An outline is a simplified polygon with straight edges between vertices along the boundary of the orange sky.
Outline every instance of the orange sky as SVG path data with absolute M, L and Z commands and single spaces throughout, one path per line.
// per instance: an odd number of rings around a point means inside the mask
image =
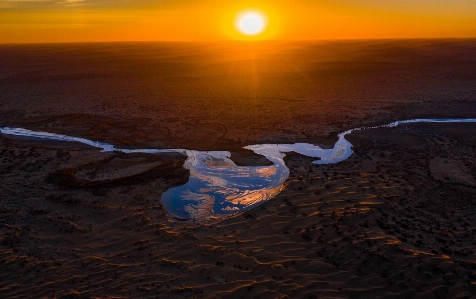
M 295 40 L 394 38 L 476 37 L 476 0 L 333 0 L 278 0 L 272 1 L 178 0 L 7 0 L 0 0 L 0 43 L 60 42 L 109 41 L 171 41 L 206 41 L 248 39 L 234 29 L 234 16 L 242 10 L 252 8 L 261 10 L 268 15 L 269 26 L 265 33 L 254 38 L 258 39 Z

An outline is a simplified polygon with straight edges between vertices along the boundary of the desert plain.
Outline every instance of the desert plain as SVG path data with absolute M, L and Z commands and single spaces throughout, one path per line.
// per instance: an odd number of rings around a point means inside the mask
M 354 154 L 344 162 L 328 165 L 314 165 L 311 158 L 291 153 L 284 158 L 291 172 L 284 191 L 256 208 L 211 222 L 180 221 L 169 216 L 159 200 L 163 192 L 188 181 L 189 172 L 182 167 L 186 157 L 176 154 L 157 155 L 105 153 L 82 144 L 0 135 L 0 298 L 472 298 L 476 297 L 476 123 L 414 124 L 354 132 L 346 138 L 354 145 Z M 471 39 L 304 42 L 156 43 L 111 43 L 0 45 L 0 127 L 17 127 L 103 141 L 126 148 L 184 148 L 196 150 L 227 150 L 237 165 L 265 165 L 270 162 L 242 147 L 253 144 L 306 142 L 326 147 L 333 145 L 339 132 L 357 127 L 377 125 L 413 118 L 476 118 L 476 41 Z

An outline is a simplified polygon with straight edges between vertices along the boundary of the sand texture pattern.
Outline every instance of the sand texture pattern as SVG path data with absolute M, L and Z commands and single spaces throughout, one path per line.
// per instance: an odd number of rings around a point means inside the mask
M 163 192 L 188 181 L 189 173 L 182 166 L 186 157 L 175 154 L 152 155 L 105 153 L 85 145 L 0 135 L 0 298 L 366 298 L 476 298 L 476 124 L 442 124 L 413 124 L 355 132 L 347 137 L 354 146 L 354 154 L 343 162 L 330 165 L 313 165 L 310 158 L 291 153 L 285 158 L 291 172 L 284 191 L 264 204 L 224 220 L 208 223 L 170 220 L 159 200 Z M 282 44 L 277 55 L 274 46 L 250 53 L 250 44 L 232 46 L 172 44 L 121 44 L 0 46 L 0 104 L 0 124 L 103 141 L 122 147 L 139 148 L 188 148 L 196 150 L 230 150 L 232 159 L 241 165 L 270 165 L 268 160 L 241 148 L 250 144 L 309 142 L 327 147 L 336 143 L 336 134 L 350 128 L 389 123 L 397 120 L 430 117 L 476 117 L 476 44 L 475 40 L 394 41 Z
M 291 154 L 285 159 L 291 170 L 287 189 L 271 201 L 237 216 L 212 224 L 170 221 L 158 200 L 160 193 L 171 186 L 183 183 L 188 176 L 181 167 L 184 159 L 179 156 L 153 156 L 163 170 L 147 181 L 130 178 L 120 184 L 73 185 L 61 180 L 48 183 L 46 174 L 73 168 L 75 177 L 87 167 L 105 171 L 105 162 L 116 173 L 118 167 L 128 168 L 119 157 L 89 149 L 57 149 L 58 144 L 32 146 L 14 138 L 2 138 L 1 247 L 1 292 L 8 297 L 103 297 L 220 298 L 226 296 L 250 298 L 273 298 L 285 296 L 296 298 L 468 298 L 475 296 L 476 258 L 474 246 L 476 204 L 474 200 L 475 187 L 465 181 L 467 177 L 476 178 L 476 136 L 467 138 L 474 127 L 460 124 L 413 124 L 400 127 L 357 132 L 349 138 L 355 143 L 355 154 L 346 161 L 332 165 L 312 165 L 310 158 Z M 452 173 L 450 181 L 434 178 L 434 163 L 442 158 L 464 166 L 465 172 Z M 131 159 L 143 164 L 150 156 Z M 467 135 L 447 133 L 452 128 Z

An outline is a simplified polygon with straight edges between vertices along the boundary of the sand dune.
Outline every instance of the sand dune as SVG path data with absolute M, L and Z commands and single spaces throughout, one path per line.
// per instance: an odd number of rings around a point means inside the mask
M 474 186 L 455 181 L 476 176 L 475 137 L 470 139 L 464 134 L 448 133 L 448 127 L 457 132 L 474 132 L 474 126 L 455 124 L 413 124 L 400 127 L 357 132 L 350 137 L 356 145 L 354 155 L 346 161 L 330 165 L 311 165 L 312 159 L 298 155 L 290 155 L 285 159 L 292 172 L 286 190 L 272 200 L 254 209 L 225 220 L 209 224 L 169 221 L 158 199 L 160 193 L 186 179 L 181 169 L 182 158 L 167 157 L 175 171 L 167 169 L 167 178 L 159 175 L 148 181 L 131 181 L 127 184 L 77 187 L 45 182 L 48 173 L 66 165 L 87 165 L 104 171 L 104 159 L 116 159 L 89 149 L 56 150 L 57 145 L 39 146 L 24 145 L 22 140 L 2 137 L 2 184 L 1 203 L 2 225 L 2 275 L 1 292 L 8 297 L 98 297 L 189 298 L 253 297 L 270 298 L 285 296 L 296 298 L 392 298 L 470 298 L 475 295 L 474 280 L 476 273 L 474 245 Z M 453 173 L 450 181 L 441 181 L 429 170 L 439 156 L 464 166 L 465 173 Z M 113 174 L 117 167 L 129 167 L 114 161 Z M 161 163 L 165 158 L 158 156 L 154 160 Z

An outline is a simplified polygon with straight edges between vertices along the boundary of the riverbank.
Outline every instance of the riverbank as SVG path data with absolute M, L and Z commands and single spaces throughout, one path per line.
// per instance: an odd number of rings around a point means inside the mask
M 187 149 L 121 149 L 106 143 L 76 137 L 16 128 L 0 127 L 0 133 L 9 136 L 40 140 L 80 143 L 98 149 L 105 153 L 141 155 L 163 155 L 178 154 L 186 157 L 183 167 L 190 171 L 188 183 L 168 189 L 162 196 L 160 200 L 171 220 L 206 222 L 225 218 L 258 206 L 274 197 L 285 188 L 285 181 L 289 179 L 289 170 L 284 161 L 285 155 L 291 153 L 299 154 L 311 158 L 318 158 L 311 163 L 319 165 L 327 165 L 346 161 L 352 154 L 352 144 L 344 138 L 354 132 L 395 127 L 401 125 L 418 123 L 431 124 L 443 124 L 454 123 L 471 125 L 476 123 L 476 118 L 458 119 L 428 119 L 403 120 L 378 126 L 351 129 L 338 134 L 338 140 L 331 149 L 324 149 L 315 145 L 302 143 L 294 144 L 271 144 L 253 145 L 244 147 L 274 164 L 269 166 L 238 166 L 230 159 L 232 155 L 227 151 L 198 151 Z M 81 166 L 74 169 L 64 168 L 49 175 L 48 180 L 71 186 L 95 186 L 105 184 L 119 185 L 133 178 L 146 176 L 150 172 L 165 172 L 160 163 L 154 161 L 155 157 L 148 157 L 148 162 L 143 165 L 142 161 L 131 161 L 120 169 L 115 169 L 114 173 L 110 170 L 104 170 L 103 164 L 110 164 L 109 157 L 97 166 L 93 165 Z M 464 182 L 471 181 L 471 175 L 466 173 Z M 451 173 L 459 171 L 456 169 L 451 169 Z M 99 166 L 101 175 L 97 174 Z M 431 169 L 438 167 L 432 164 Z

